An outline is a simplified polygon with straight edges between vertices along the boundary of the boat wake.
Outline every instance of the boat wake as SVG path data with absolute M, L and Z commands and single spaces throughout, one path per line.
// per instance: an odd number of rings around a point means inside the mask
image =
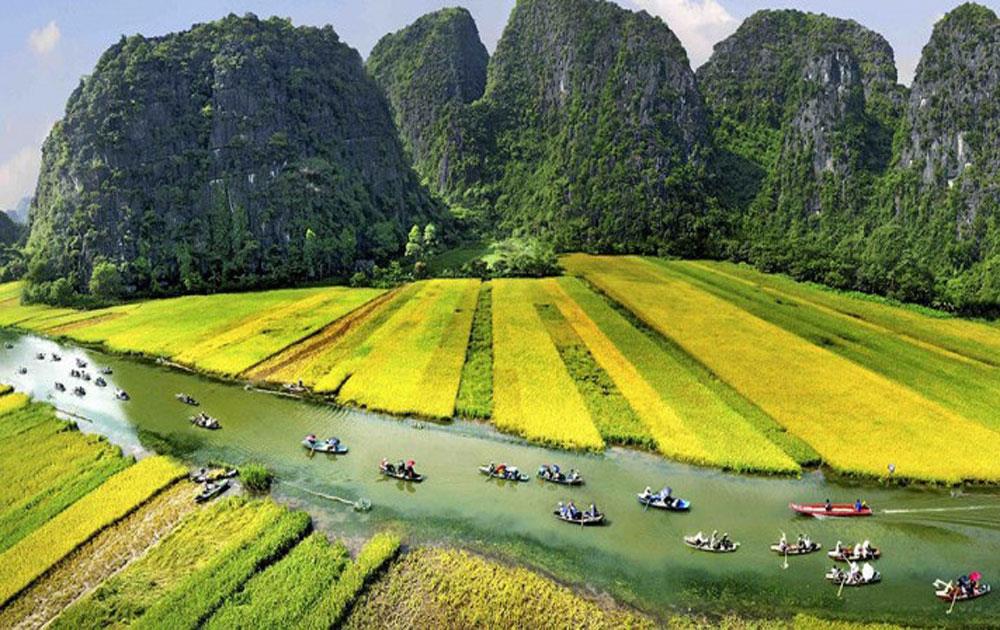
M 974 511 L 994 509 L 1000 509 L 1000 505 L 978 505 L 974 506 L 963 506 L 953 507 L 931 508 L 897 509 L 884 509 L 879 512 L 883 514 L 906 514 L 929 513 L 946 512 L 969 511 Z

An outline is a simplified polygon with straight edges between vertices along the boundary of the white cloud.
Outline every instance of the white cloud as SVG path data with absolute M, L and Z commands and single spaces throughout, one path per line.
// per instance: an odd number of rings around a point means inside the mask
M 740 21 L 716 0 L 630 0 L 634 5 L 662 18 L 683 43 L 688 53 L 693 69 L 705 62 L 711 55 L 714 44 L 735 32 Z
M 38 55 L 43 56 L 51 52 L 57 45 L 61 37 L 61 33 L 59 28 L 55 21 L 51 21 L 42 28 L 31 31 L 28 37 L 28 42 L 32 50 Z
M 13 208 L 22 197 L 33 195 L 40 168 L 41 156 L 40 146 L 25 146 L 10 158 L 0 164 L 0 209 L 6 209 Z

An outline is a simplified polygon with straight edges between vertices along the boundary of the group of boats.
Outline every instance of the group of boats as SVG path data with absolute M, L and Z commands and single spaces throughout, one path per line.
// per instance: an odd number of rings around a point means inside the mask
M 231 487 L 231 479 L 235 478 L 238 474 L 237 469 L 226 469 L 219 472 L 209 472 L 203 467 L 199 472 L 191 476 L 191 481 L 202 485 L 202 489 L 196 494 L 194 499 L 196 503 L 203 503 L 221 495 Z
M 220 430 L 222 426 L 219 420 L 203 411 L 201 411 L 189 417 L 189 422 L 196 427 L 208 430 Z M 185 393 L 178 393 L 174 395 L 177 400 L 187 405 L 196 407 L 201 404 L 191 396 Z
M 74 362 L 76 367 L 69 370 L 69 376 L 85 383 L 93 383 L 96 387 L 105 388 L 110 384 L 104 377 L 112 374 L 113 370 L 109 367 L 102 367 L 98 369 L 98 376 L 95 377 L 85 369 L 88 365 L 87 361 L 77 357 Z M 43 352 L 37 352 L 35 358 L 40 361 L 50 360 L 54 362 L 62 362 L 62 356 L 54 352 L 47 354 Z M 87 396 L 87 391 L 83 384 L 72 387 L 72 393 L 79 397 Z M 115 398 L 122 401 L 130 400 L 128 393 L 121 389 L 115 389 Z M 53 385 L 55 392 L 67 392 L 67 387 L 62 381 L 55 381 Z M 28 373 L 27 367 L 21 365 L 18 369 L 18 374 L 23 375 Z M 13 348 L 13 344 L 8 343 L 4 346 L 9 349 Z

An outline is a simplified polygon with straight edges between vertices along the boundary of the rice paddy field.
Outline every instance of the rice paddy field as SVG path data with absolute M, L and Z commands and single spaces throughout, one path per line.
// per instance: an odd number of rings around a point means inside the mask
M 562 258 L 567 274 L 561 278 L 480 280 L 437 279 L 408 284 L 389 291 L 332 287 L 174 298 L 122 305 L 90 312 L 19 304 L 19 283 L 0 284 L 0 324 L 101 345 L 110 350 L 160 356 L 207 373 L 265 384 L 299 383 L 320 396 L 348 405 L 397 415 L 439 419 L 474 418 L 539 444 L 592 452 L 619 445 L 654 451 L 670 459 L 736 471 L 790 474 L 820 464 L 849 475 L 885 478 L 892 463 L 896 477 L 931 482 L 1000 482 L 1000 412 L 1000 326 L 960 319 L 926 309 L 893 305 L 865 296 L 839 293 L 728 263 L 575 255 Z
M 800 300 L 794 314 L 767 312 L 764 307 L 751 305 L 747 296 L 732 295 L 740 286 L 708 290 L 706 281 L 687 278 L 693 264 L 673 264 L 637 258 L 605 258 L 576 255 L 565 258 L 567 269 L 634 313 L 639 319 L 713 373 L 720 380 L 764 412 L 787 431 L 812 447 L 830 467 L 845 473 L 884 477 L 891 463 L 897 475 L 919 480 L 957 482 L 964 480 L 1000 481 L 1000 436 L 994 424 L 957 405 L 947 405 L 926 394 L 927 385 L 916 387 L 912 381 L 934 378 L 934 369 L 942 364 L 966 365 L 962 358 L 944 354 L 931 366 L 911 364 L 911 382 L 891 377 L 891 355 L 866 362 L 846 351 L 838 352 L 818 338 L 811 338 L 803 330 L 833 314 Z M 967 323 L 977 338 L 990 337 L 991 328 Z M 982 362 L 983 379 L 996 378 L 995 368 Z M 927 337 L 914 346 L 931 353 Z M 851 340 L 850 322 L 842 324 L 843 336 Z M 896 335 L 897 343 L 911 343 Z

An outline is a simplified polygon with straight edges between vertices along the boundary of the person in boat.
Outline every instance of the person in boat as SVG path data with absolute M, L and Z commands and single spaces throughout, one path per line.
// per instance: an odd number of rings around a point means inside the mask
M 825 501 L 824 506 L 825 511 L 832 511 L 833 508 L 831 500 L 828 497 Z
M 809 550 L 813 549 L 813 543 L 808 535 L 800 535 L 798 544 L 800 549 Z
M 546 463 L 539 466 L 538 474 L 540 477 L 547 478 L 549 477 L 549 467 Z
M 574 469 L 570 469 L 569 473 L 565 478 L 571 481 L 577 481 L 580 477 L 580 473 Z
M 557 464 L 553 463 L 550 468 L 553 474 L 557 476 L 561 475 L 560 474 L 560 468 Z
M 583 515 L 590 518 L 595 518 L 599 516 L 599 513 L 594 503 L 591 503 L 587 512 Z
M 724 533 L 719 540 L 718 545 L 718 549 L 727 549 L 731 548 L 733 544 L 729 537 L 728 533 Z
M 870 543 L 870 541 L 866 539 L 863 542 L 860 547 L 859 555 L 864 558 L 870 557 L 872 553 L 872 549 Z
M 580 513 L 578 509 L 575 505 L 571 499 L 567 505 L 567 512 L 570 519 L 577 520 L 580 518 Z
M 390 474 L 395 472 L 394 466 L 386 459 L 388 458 L 383 458 L 380 463 L 380 469 L 385 472 L 390 473 Z
M 708 541 L 708 545 L 712 548 L 717 548 L 718 542 L 718 531 L 714 529 Z
M 417 475 L 414 468 L 415 464 L 414 460 L 410 460 L 406 462 L 404 470 L 405 470 L 405 474 L 408 479 L 414 479 Z
M 800 533 L 797 537 L 795 548 L 802 549 L 804 548 L 804 536 Z
M 847 577 L 848 582 L 851 583 L 857 582 L 860 577 L 861 573 L 860 567 L 858 565 L 855 561 L 851 561 L 849 565 L 849 571 Z
M 860 498 L 858 498 L 855 503 L 854 506 L 856 512 L 860 512 L 863 510 L 864 504 Z
M 833 551 L 838 555 L 843 555 L 844 551 L 843 545 L 842 541 L 838 540 L 836 543 Z
M 693 538 L 693 542 L 698 546 L 704 546 L 708 542 L 705 538 L 703 532 L 699 530 Z
M 641 494 L 641 498 L 645 501 L 649 501 L 653 500 L 653 496 L 654 496 L 652 492 L 651 487 L 647 486 Z
M 310 434 L 306 436 L 305 440 L 308 444 L 310 447 L 315 446 L 316 442 L 317 439 L 315 434 Z
M 508 479 L 516 480 L 519 479 L 520 475 L 518 468 L 513 466 L 508 468 L 505 476 Z
M 327 445 L 335 450 L 339 448 L 340 442 L 339 438 L 335 437 L 331 437 L 327 439 Z
M 561 517 L 566 518 L 567 516 L 567 511 L 565 506 L 563 502 L 559 501 L 557 506 L 558 512 Z
M 507 466 L 505 463 L 501 463 L 495 467 L 495 468 L 492 472 L 503 479 L 506 475 Z
M 782 532 L 781 536 L 778 543 L 779 551 L 783 553 L 787 551 L 789 547 L 788 545 L 786 533 Z

